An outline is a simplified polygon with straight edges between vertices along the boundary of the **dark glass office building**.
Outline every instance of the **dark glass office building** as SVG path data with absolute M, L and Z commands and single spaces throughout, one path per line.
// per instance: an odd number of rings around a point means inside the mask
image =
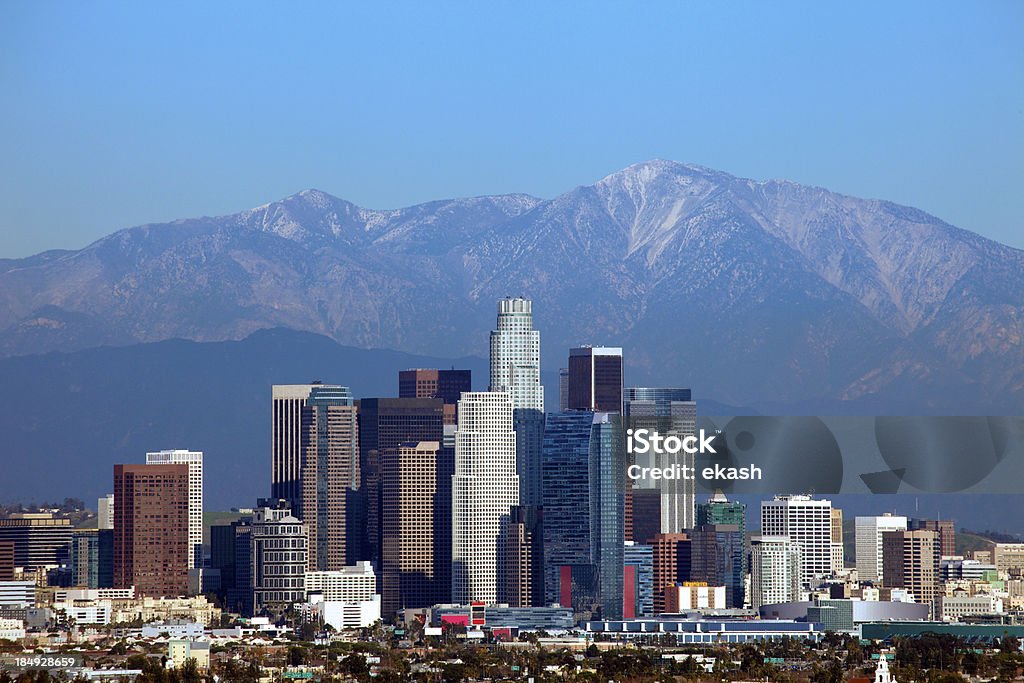
M 567 410 L 591 410 L 597 412 L 621 413 L 623 398 L 623 358 L 622 349 L 618 347 L 598 347 L 585 346 L 570 349 L 568 367 Z

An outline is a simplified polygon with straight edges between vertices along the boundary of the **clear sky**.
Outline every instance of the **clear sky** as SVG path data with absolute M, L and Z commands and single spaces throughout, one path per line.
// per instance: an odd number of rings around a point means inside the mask
M 49 248 L 78 248 L 121 227 L 176 218 L 237 212 L 312 186 L 368 207 L 387 208 L 447 197 L 518 191 L 549 198 L 638 161 L 658 157 L 698 163 L 745 177 L 790 179 L 860 196 L 885 198 L 921 208 L 961 227 L 1024 248 L 1024 2 L 636 2 L 268 3 L 48 2 L 0 1 L 0 257 L 22 256 Z

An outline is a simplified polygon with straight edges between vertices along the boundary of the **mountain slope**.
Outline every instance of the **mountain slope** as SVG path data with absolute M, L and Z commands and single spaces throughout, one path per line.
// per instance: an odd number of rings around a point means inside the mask
M 779 181 L 758 182 L 691 165 L 651 160 L 549 200 L 513 195 L 441 201 L 392 211 L 371 211 L 313 189 L 233 216 L 193 219 L 123 230 L 80 250 L 0 262 L 0 352 L 10 355 L 180 337 L 198 340 L 239 339 L 258 329 L 280 326 L 328 335 L 341 343 L 442 355 L 481 353 L 479 334 L 493 324 L 495 299 L 509 294 L 533 297 L 547 364 L 556 367 L 567 346 L 583 343 L 623 345 L 634 382 L 686 384 L 735 404 L 845 400 L 869 410 L 895 402 L 934 410 L 937 396 L 957 395 L 965 412 L 1019 411 L 1024 405 L 1024 253 L 959 229 L 915 209 Z

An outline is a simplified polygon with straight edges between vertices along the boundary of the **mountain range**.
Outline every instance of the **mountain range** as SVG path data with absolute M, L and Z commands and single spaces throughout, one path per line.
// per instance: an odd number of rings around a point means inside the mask
M 0 259 L 0 353 L 7 357 L 183 338 L 200 342 L 239 340 L 262 328 L 283 328 L 320 334 L 351 347 L 383 348 L 434 357 L 484 356 L 498 298 L 511 295 L 532 297 L 547 371 L 564 365 L 568 347 L 585 343 L 624 346 L 629 383 L 692 386 L 698 394 L 763 410 L 1019 414 L 1024 404 L 1024 252 L 959 229 L 919 210 L 880 200 L 861 199 L 784 181 L 756 181 L 697 166 L 658 160 L 640 163 L 549 200 L 517 194 L 437 201 L 397 210 L 370 210 L 313 189 L 237 214 L 125 228 L 78 251 L 52 251 L 21 259 Z

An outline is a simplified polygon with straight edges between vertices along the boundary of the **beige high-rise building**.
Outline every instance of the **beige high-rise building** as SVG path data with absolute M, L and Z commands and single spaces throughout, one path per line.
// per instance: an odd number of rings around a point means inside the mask
M 831 533 L 832 555 L 832 574 L 836 575 L 844 569 L 845 562 L 843 536 L 843 518 L 841 509 L 833 508 L 831 511 Z
M 381 460 L 382 519 L 381 568 L 381 614 L 388 618 L 401 608 L 421 608 L 450 601 L 451 584 L 451 541 L 450 536 L 451 482 L 454 454 L 450 449 L 444 449 L 437 440 L 403 443 L 397 448 L 384 449 Z
M 884 586 L 888 588 L 902 588 L 911 592 L 918 603 L 928 605 L 932 609 L 937 590 L 939 570 L 936 549 L 940 541 L 937 532 L 925 530 L 915 531 L 889 531 L 883 533 L 883 571 L 882 578 Z

